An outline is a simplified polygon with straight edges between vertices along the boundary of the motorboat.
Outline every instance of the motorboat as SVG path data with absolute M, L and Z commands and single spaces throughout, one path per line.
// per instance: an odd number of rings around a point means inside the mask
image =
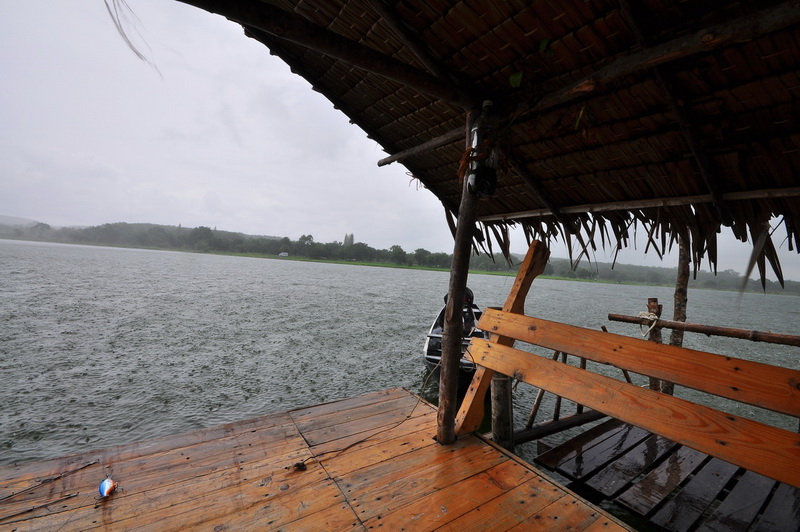
M 467 348 L 472 337 L 486 338 L 485 332 L 477 328 L 477 324 L 482 314 L 481 310 L 474 302 L 474 295 L 470 289 L 466 288 L 462 309 L 463 329 L 461 348 L 461 357 L 459 361 L 459 382 L 469 382 L 475 370 L 476 365 L 467 352 Z M 445 313 L 447 305 L 447 295 L 444 295 L 444 305 L 433 322 L 425 340 L 423 352 L 426 366 L 432 371 L 438 370 L 441 361 L 442 351 L 442 337 Z

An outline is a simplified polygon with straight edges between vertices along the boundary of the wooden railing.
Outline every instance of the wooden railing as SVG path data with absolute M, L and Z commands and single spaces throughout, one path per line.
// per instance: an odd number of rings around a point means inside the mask
M 800 487 L 800 434 L 639 386 L 579 367 L 517 349 L 508 345 L 519 341 L 670 382 L 743 403 L 800 418 L 800 371 L 677 347 L 553 322 L 504 311 L 487 310 L 479 322 L 479 328 L 492 333 L 489 340 L 474 338 L 470 347 L 472 358 L 487 371 L 479 371 L 457 417 L 457 432 L 468 432 L 475 429 L 475 420 L 481 416 L 486 385 L 480 381 L 495 372 L 509 376 L 698 450 L 785 483 Z

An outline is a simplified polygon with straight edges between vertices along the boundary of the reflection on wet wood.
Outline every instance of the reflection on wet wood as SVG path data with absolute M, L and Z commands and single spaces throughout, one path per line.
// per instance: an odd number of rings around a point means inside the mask
M 625 428 L 623 423 L 615 419 L 611 419 L 582 433 L 569 441 L 568 444 L 558 446 L 540 455 L 536 458 L 536 462 L 541 464 L 550 469 L 557 469 L 560 464 L 574 458 L 579 454 L 588 449 L 596 445 Z
M 677 445 L 674 441 L 656 435 L 651 436 L 620 458 L 601 470 L 587 481 L 587 485 L 606 496 L 611 497 L 628 485 L 639 475 Z
M 764 511 L 762 516 L 755 525 L 754 530 L 780 532 L 790 530 L 800 530 L 800 489 L 784 484 L 780 484 L 776 490 Z
M 712 459 L 690 480 L 676 496 L 669 501 L 652 517 L 651 521 L 664 528 L 671 531 L 686 531 L 694 524 L 717 497 L 726 484 L 731 480 L 739 468 L 736 466 L 718 459 Z
M 706 532 L 724 530 L 746 530 L 755 519 L 777 482 L 754 472 L 746 471 L 725 499 L 698 530 L 700 532 Z
M 708 458 L 707 455 L 686 447 L 681 447 L 663 462 L 640 481 L 624 492 L 616 500 L 641 515 L 645 515 L 664 500 L 687 478 L 694 472 L 698 465 Z
M 560 464 L 558 470 L 566 476 L 576 479 L 581 479 L 590 475 L 612 460 L 622 455 L 650 435 L 647 431 L 630 425 L 626 425 L 611 437 L 588 449 L 569 460 Z

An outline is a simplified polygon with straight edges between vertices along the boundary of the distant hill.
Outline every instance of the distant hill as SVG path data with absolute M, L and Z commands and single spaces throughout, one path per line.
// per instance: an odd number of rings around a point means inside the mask
M 17 226 L 30 226 L 34 225 L 39 222 L 33 220 L 19 217 L 4 215 L 0 215 L 0 225 Z

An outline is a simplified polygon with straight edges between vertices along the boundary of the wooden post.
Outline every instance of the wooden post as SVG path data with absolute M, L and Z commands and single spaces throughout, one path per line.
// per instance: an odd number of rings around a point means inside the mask
M 455 441 L 455 416 L 457 408 L 458 369 L 461 353 L 463 330 L 462 306 L 466 288 L 475 219 L 477 196 L 468 192 L 468 179 L 463 179 L 462 195 L 458 215 L 453 257 L 451 268 L 448 294 L 442 338 L 442 351 L 440 372 L 439 401 L 437 416 L 437 440 L 440 444 L 449 445 Z M 471 112 L 467 121 L 467 147 L 474 116 Z
M 513 451 L 514 441 L 512 394 L 512 389 L 511 378 L 505 375 L 498 373 L 494 373 L 491 382 L 491 398 L 492 410 L 491 425 L 492 441 L 504 448 Z
M 648 298 L 647 309 L 648 313 L 653 314 L 660 318 L 663 309 L 663 305 L 660 305 L 657 298 Z M 650 329 L 648 339 L 653 342 L 662 343 L 661 328 L 656 325 Z M 649 379 L 649 386 L 651 390 L 660 391 L 661 385 L 661 380 L 651 377 Z
M 689 241 L 689 231 L 685 228 L 680 228 L 678 234 L 678 267 L 674 297 L 674 302 L 673 321 L 680 322 L 685 322 L 687 318 L 686 312 L 688 299 L 688 285 L 690 268 Z M 682 347 L 684 336 L 684 330 L 672 329 L 670 336 L 670 345 Z M 666 381 L 662 381 L 661 386 L 661 392 L 670 395 L 674 395 L 674 383 Z
M 502 311 L 523 314 L 525 299 L 534 279 L 544 271 L 550 252 L 544 244 L 538 241 L 533 241 L 530 246 L 525 258 L 521 264 L 514 283 Z M 494 372 L 479 365 L 456 418 L 455 434 L 463 434 L 475 431 L 481 424 L 484 414 L 483 402 Z M 489 340 L 505 345 L 510 346 L 514 344 L 514 339 L 492 334 Z

